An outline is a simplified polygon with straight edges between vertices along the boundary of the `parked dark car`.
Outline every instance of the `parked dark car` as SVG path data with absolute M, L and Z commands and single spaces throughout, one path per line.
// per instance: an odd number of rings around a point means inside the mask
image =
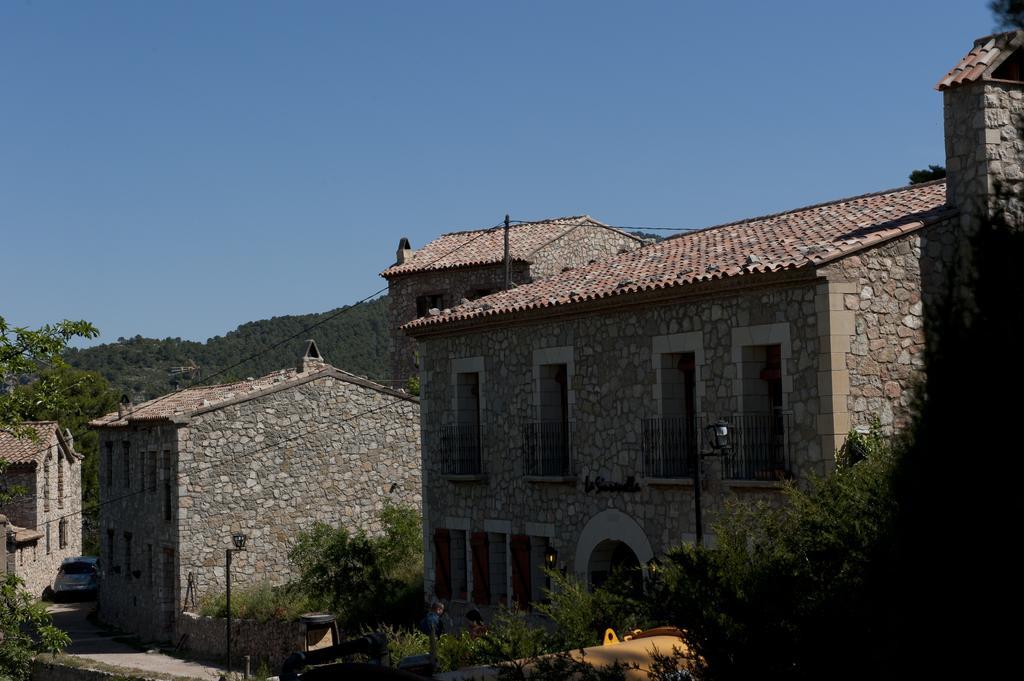
M 53 585 L 53 594 L 56 600 L 73 598 L 90 599 L 95 598 L 98 590 L 98 557 L 80 556 L 78 557 L 68 558 L 63 561 Z

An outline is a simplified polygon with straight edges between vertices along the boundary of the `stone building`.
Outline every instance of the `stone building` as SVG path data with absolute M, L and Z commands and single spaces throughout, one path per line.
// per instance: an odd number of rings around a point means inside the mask
M 387 501 L 419 507 L 421 503 L 418 399 L 329 366 L 312 341 L 295 368 L 231 384 L 188 388 L 133 407 L 129 405 L 90 424 L 100 435 L 101 557 L 104 567 L 99 597 L 101 619 L 148 639 L 171 639 L 180 612 L 206 596 L 225 591 L 225 549 L 231 547 L 231 533 L 242 532 L 247 536 L 246 550 L 234 555 L 232 580 L 238 587 L 261 582 L 281 584 L 294 575 L 287 555 L 297 535 L 318 521 L 355 530 L 379 531 L 377 515 Z
M 0 431 L 0 457 L 7 465 L 0 487 L 8 489 L 18 486 L 27 492 L 0 510 L 0 516 L 7 516 L 2 535 L 6 549 L 6 569 L 24 579 L 28 592 L 39 598 L 51 585 L 64 558 L 80 556 L 82 548 L 81 486 L 82 458 L 74 449 L 71 432 L 61 430 L 55 421 L 27 423 L 38 437 L 16 437 L 5 431 Z
M 945 271 L 997 178 L 1019 179 L 1021 92 L 1017 33 L 983 39 L 938 89 L 944 90 L 948 179 L 849 198 L 695 231 L 407 322 L 403 329 L 416 340 L 420 355 L 427 591 L 452 601 L 453 610 L 514 602 L 527 607 L 545 585 L 541 565 L 554 563 L 598 584 L 619 566 L 647 569 L 648 561 L 680 543 L 694 542 L 732 497 L 780 502 L 782 479 L 802 481 L 829 472 L 848 431 L 879 421 L 890 432 L 907 423 L 913 385 L 922 377 L 925 317 L 941 303 Z M 730 448 L 719 451 L 708 427 L 723 421 L 729 426 Z M 701 524 L 698 529 L 693 471 L 701 460 Z
M 389 285 L 389 315 L 392 332 L 391 378 L 396 386 L 403 386 L 410 377 L 418 374 L 415 341 L 399 330 L 404 323 L 436 310 L 440 311 L 457 306 L 464 300 L 475 300 L 505 287 L 504 230 L 492 228 L 444 234 L 418 250 L 413 250 L 407 238 L 400 239 L 396 263 L 381 273 Z M 641 238 L 608 226 L 584 214 L 514 225 L 509 229 L 510 278 L 513 285 L 520 285 L 637 248 L 645 242 Z

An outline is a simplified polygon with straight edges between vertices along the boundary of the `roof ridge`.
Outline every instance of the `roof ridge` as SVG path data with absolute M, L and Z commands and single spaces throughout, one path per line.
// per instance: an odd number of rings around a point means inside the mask
M 940 178 L 934 180 L 841 198 L 808 205 L 796 208 L 709 226 L 666 237 L 663 242 L 671 241 L 685 237 L 718 229 L 742 225 L 748 223 L 762 221 L 815 209 L 874 197 L 887 195 L 945 183 L 947 178 Z
M 603 226 L 607 226 L 592 218 L 588 214 L 554 217 L 531 221 L 517 221 L 516 224 L 510 225 L 510 229 L 523 226 L 554 223 L 560 221 L 587 219 Z M 441 234 L 434 239 L 446 236 L 464 235 L 482 233 L 495 229 L 502 225 L 498 225 L 493 227 L 447 232 Z

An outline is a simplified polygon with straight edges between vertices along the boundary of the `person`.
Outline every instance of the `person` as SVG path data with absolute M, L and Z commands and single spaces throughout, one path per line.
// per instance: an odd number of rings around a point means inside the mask
M 439 601 L 434 601 L 431 605 L 429 611 L 419 624 L 419 628 L 424 634 L 440 637 L 444 632 L 444 625 L 442 620 L 442 616 L 444 612 L 444 605 Z
M 487 628 L 484 623 L 480 611 L 474 608 L 468 611 L 465 616 L 467 623 L 467 628 L 471 638 L 475 639 L 481 637 L 487 632 Z

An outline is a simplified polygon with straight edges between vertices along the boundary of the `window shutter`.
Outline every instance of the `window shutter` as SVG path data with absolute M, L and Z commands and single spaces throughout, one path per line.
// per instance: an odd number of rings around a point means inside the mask
M 483 531 L 471 535 L 472 564 L 473 580 L 473 601 L 480 605 L 488 605 L 490 601 L 490 580 L 488 536 Z
M 434 557 L 435 567 L 435 582 L 434 591 L 436 596 L 441 599 L 451 599 L 450 540 L 449 529 L 437 528 L 434 534 L 435 553 Z
M 510 544 L 512 555 L 512 576 L 513 598 L 518 608 L 524 610 L 529 608 L 532 591 L 531 586 L 531 566 L 530 541 L 528 535 L 513 535 L 510 539 Z

